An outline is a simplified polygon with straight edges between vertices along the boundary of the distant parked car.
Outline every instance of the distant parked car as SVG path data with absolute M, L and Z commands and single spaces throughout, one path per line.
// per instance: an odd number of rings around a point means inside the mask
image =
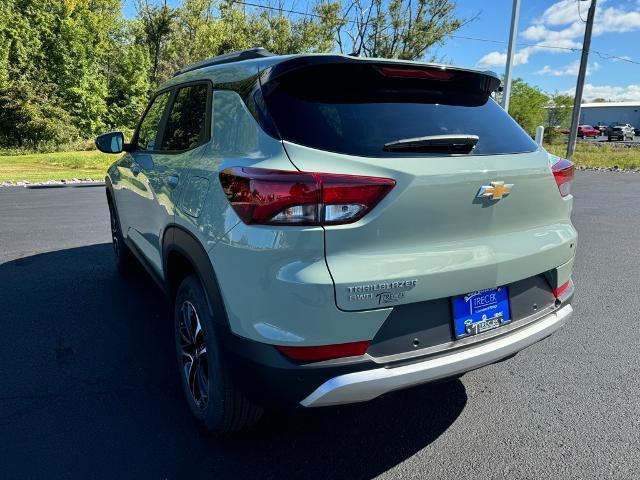
M 585 138 L 590 137 L 596 138 L 600 135 L 600 131 L 592 126 L 590 125 L 579 125 L 578 128 L 577 136 L 581 138 Z
M 608 141 L 619 140 L 625 141 L 626 140 L 634 140 L 634 129 L 627 124 L 625 125 L 614 125 L 609 127 L 608 134 Z
M 634 128 L 634 135 L 636 136 L 640 136 L 640 128 Z

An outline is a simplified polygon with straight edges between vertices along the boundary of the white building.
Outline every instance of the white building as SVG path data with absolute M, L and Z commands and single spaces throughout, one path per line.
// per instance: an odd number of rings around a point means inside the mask
M 623 102 L 582 103 L 579 124 L 586 124 L 595 126 L 600 125 L 609 125 L 619 123 L 624 124 L 628 123 L 636 127 L 640 127 L 640 101 L 627 101 Z

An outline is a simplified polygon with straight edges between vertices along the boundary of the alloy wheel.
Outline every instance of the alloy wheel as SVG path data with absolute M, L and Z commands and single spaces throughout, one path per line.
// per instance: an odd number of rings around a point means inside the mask
M 182 369 L 192 397 L 197 406 L 203 409 L 207 407 L 208 399 L 209 374 L 208 369 L 207 352 L 203 329 L 197 312 L 193 304 L 186 300 L 182 305 L 180 310 L 179 327 L 179 338 Z

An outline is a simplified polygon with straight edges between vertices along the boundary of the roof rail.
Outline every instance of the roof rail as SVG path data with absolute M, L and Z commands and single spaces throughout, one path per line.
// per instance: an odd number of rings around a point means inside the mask
M 173 75 L 174 77 L 187 72 L 215 65 L 235 62 L 252 59 L 274 56 L 275 55 L 262 47 L 233 52 L 209 58 L 180 69 Z

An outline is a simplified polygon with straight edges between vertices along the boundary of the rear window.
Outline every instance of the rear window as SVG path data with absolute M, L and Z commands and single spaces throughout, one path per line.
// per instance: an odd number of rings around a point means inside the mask
M 304 67 L 284 74 L 263 87 L 265 103 L 281 138 L 299 144 L 323 150 L 347 154 L 372 157 L 423 156 L 427 154 L 383 150 L 384 144 L 404 139 L 445 134 L 477 135 L 479 140 L 471 155 L 482 155 L 528 152 L 537 150 L 537 145 L 499 105 L 481 88 L 487 84 L 482 74 L 464 72 L 452 73 L 453 78 L 418 78 L 410 72 L 401 76 L 395 75 L 397 68 L 387 69 L 393 72 L 385 75 L 384 68 L 374 64 L 340 64 Z

